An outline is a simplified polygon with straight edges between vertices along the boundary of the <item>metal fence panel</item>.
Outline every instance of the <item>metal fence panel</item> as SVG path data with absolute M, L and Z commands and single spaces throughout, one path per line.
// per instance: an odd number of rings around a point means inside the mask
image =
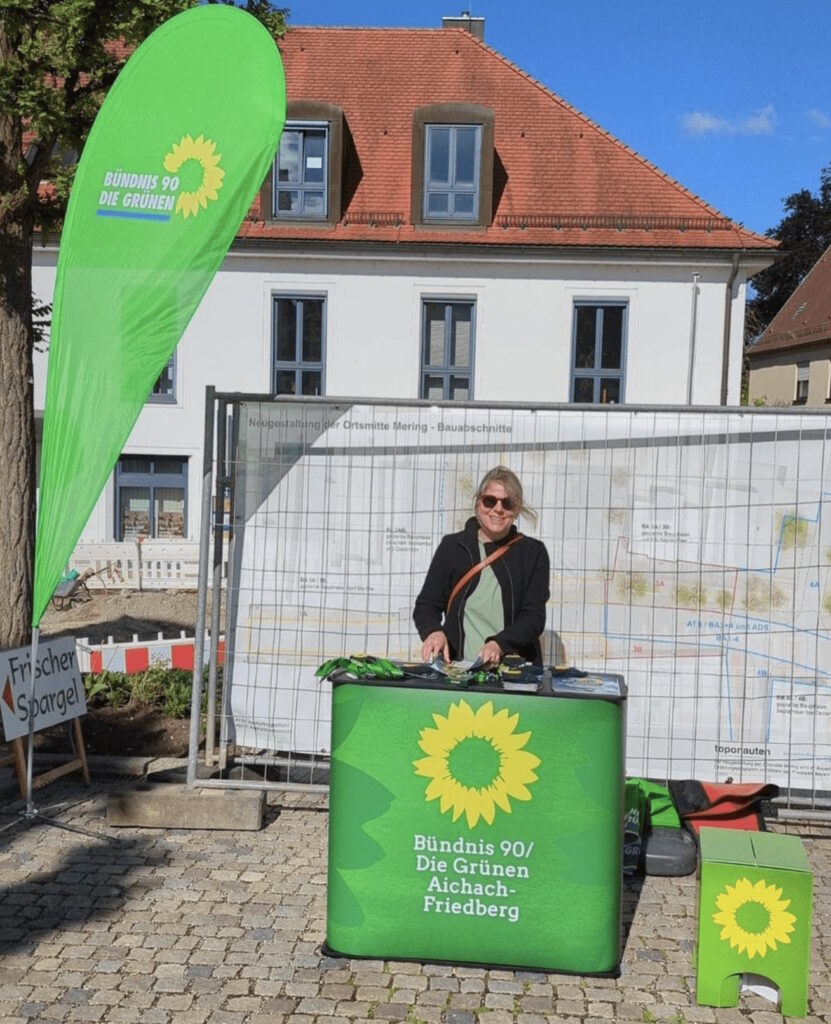
M 623 673 L 629 686 L 627 772 L 657 778 L 767 780 L 814 796 L 831 788 L 831 527 L 822 511 L 831 494 L 830 416 L 819 411 L 550 406 L 546 408 L 331 400 L 230 399 L 234 413 L 229 476 L 231 527 L 223 744 L 235 743 L 242 760 L 283 781 L 324 781 L 330 722 L 330 692 L 313 671 L 331 656 L 366 652 L 401 659 L 415 659 L 420 646 L 410 615 L 430 558 L 442 535 L 460 529 L 471 510 L 478 479 L 499 462 L 517 472 L 539 520 L 522 528 L 546 542 L 553 566 L 544 649 L 548 662 Z

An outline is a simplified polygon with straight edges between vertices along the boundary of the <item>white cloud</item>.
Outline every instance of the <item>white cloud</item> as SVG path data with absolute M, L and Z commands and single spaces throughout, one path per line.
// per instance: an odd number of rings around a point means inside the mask
M 815 107 L 806 112 L 806 117 L 811 123 L 815 127 L 822 130 L 826 130 L 831 129 L 831 117 Z
M 773 104 L 768 105 L 740 123 L 738 127 L 738 133 L 745 135 L 773 135 L 776 122 L 776 114 Z
M 693 112 L 682 116 L 681 120 L 682 128 L 685 134 L 693 136 L 701 136 L 711 134 L 729 134 L 731 126 L 727 121 L 705 112 Z
M 769 104 L 747 118 L 741 119 L 730 119 L 719 117 L 708 112 L 695 111 L 681 116 L 681 125 L 684 133 L 693 137 L 702 137 L 706 135 L 723 135 L 727 136 L 744 135 L 773 135 L 776 123 L 776 113 L 773 105 Z

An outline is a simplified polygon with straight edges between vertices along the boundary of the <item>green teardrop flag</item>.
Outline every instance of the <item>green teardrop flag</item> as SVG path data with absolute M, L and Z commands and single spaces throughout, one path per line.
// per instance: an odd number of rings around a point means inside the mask
M 279 52 L 268 31 L 252 16 L 232 6 L 196 6 L 163 24 L 131 56 L 106 98 L 91 131 L 77 171 L 61 241 L 54 300 L 44 420 L 36 543 L 33 626 L 37 626 L 64 568 L 145 401 L 221 263 L 275 156 L 285 117 L 285 84 Z

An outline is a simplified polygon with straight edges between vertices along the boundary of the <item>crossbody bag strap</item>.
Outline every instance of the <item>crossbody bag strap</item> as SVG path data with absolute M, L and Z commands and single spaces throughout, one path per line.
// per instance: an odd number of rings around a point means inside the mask
M 523 535 L 518 533 L 514 538 L 468 570 L 457 582 L 453 588 L 449 597 L 447 604 L 446 614 L 448 613 L 454 600 L 467 583 L 487 566 L 502 557 L 512 545 L 523 539 Z

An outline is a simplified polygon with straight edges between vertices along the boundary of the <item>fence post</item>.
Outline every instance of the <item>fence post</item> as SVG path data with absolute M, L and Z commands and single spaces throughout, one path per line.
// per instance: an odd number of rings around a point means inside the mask
M 214 549 L 212 584 L 212 600 L 210 633 L 211 639 L 208 686 L 208 703 L 206 727 L 205 764 L 213 764 L 215 755 L 216 704 L 218 665 L 218 646 L 222 585 L 222 556 L 225 515 L 225 498 L 228 485 L 227 447 L 227 401 L 219 400 L 217 407 L 216 493 L 213 531 Z
M 196 782 L 199 742 L 199 728 L 201 719 L 202 675 L 204 660 L 205 625 L 206 615 L 208 559 L 209 552 L 213 454 L 213 427 L 215 400 L 215 388 L 210 385 L 206 387 L 205 408 L 205 427 L 203 453 L 202 499 L 200 536 L 199 571 L 194 649 L 194 659 L 187 778 L 189 786 Z M 214 600 L 219 600 L 215 593 Z

